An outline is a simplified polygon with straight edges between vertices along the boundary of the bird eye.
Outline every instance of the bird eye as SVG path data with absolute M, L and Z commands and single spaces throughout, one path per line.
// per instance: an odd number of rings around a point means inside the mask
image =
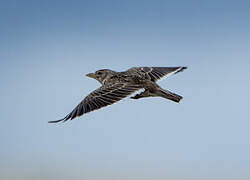
M 99 71 L 98 70 L 97 75 L 101 75 L 103 73 Z

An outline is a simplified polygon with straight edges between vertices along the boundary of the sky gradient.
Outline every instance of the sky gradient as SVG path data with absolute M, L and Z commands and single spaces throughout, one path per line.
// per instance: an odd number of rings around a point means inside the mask
M 80 1 L 23 1 L 3 1 L 0 10 L 0 92 L 1 96 L 0 107 L 1 120 L 0 133 L 0 179 L 61 179 L 84 179 L 88 180 L 99 179 L 174 179 L 178 180 L 195 179 L 250 179 L 250 136 L 249 105 L 250 95 L 250 1 L 213 0 L 209 1 L 159 1 L 109 1 L 86 0 Z M 69 112 L 89 93 L 100 86 L 97 81 L 87 78 L 85 74 L 104 68 L 121 71 L 136 66 L 188 66 L 188 70 L 158 82 L 161 86 L 183 96 L 183 101 L 179 104 L 159 98 L 149 98 L 138 100 L 126 99 L 114 105 L 85 115 L 70 122 L 62 124 L 48 124 L 47 121 L 63 118 Z

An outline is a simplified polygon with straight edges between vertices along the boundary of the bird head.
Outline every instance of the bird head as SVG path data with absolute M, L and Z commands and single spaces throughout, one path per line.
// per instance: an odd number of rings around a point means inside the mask
M 104 84 L 105 80 L 113 75 L 115 72 L 111 70 L 107 69 L 101 69 L 103 70 L 99 70 L 94 73 L 92 73 L 86 74 L 86 76 L 97 80 L 98 81 L 102 84 Z

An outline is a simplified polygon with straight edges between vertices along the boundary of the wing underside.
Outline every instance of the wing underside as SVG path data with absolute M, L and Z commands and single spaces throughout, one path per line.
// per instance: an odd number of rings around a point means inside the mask
M 55 123 L 63 121 L 71 120 L 78 116 L 80 116 L 87 113 L 107 106 L 113 104 L 130 95 L 140 89 L 141 89 L 141 86 L 127 83 L 117 83 L 119 84 L 114 84 L 110 86 L 106 87 L 107 86 L 103 86 L 97 89 L 88 95 L 82 102 L 77 105 L 75 109 L 65 117 L 62 119 L 54 121 L 49 121 L 49 123 Z

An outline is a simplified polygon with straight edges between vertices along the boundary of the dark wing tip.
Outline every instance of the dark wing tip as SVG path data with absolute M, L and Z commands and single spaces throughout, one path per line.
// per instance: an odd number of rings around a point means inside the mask
M 178 67 L 180 68 L 173 74 L 175 74 L 183 71 L 188 68 L 185 66 L 182 67 Z
M 53 123 L 64 122 L 70 119 L 71 118 L 71 114 L 73 113 L 68 114 L 66 117 L 65 117 L 62 119 L 57 120 L 53 121 L 48 121 L 48 123 Z
M 49 121 L 47 122 L 49 123 L 57 123 L 63 121 L 65 119 L 59 119 L 61 120 Z
M 64 122 L 68 120 L 66 116 L 65 118 L 58 120 L 52 121 L 48 121 L 48 123 L 53 123 Z

